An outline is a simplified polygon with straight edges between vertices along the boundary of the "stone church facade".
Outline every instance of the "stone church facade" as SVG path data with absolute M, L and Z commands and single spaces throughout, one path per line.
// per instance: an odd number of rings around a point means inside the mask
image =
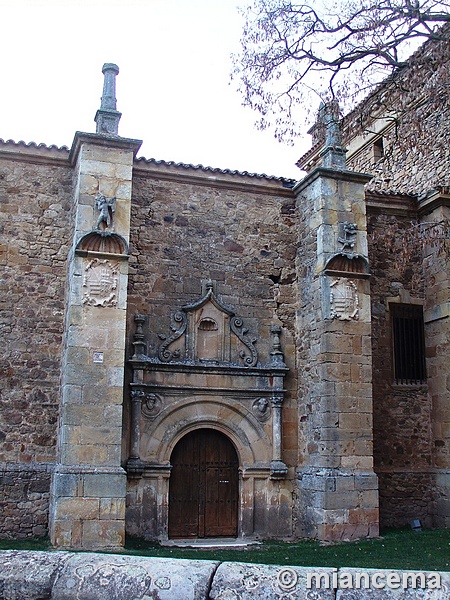
M 10 142 L 0 143 L 0 183 L 3 344 L 1 370 L 1 537 L 22 537 L 49 534 L 53 545 L 63 548 L 113 548 L 123 545 L 126 534 L 152 540 L 213 537 L 342 540 L 378 535 L 379 526 L 401 526 L 418 517 L 425 526 L 449 527 L 449 263 L 442 246 L 427 244 L 402 268 L 395 245 L 419 223 L 438 223 L 449 215 L 449 190 L 436 182 L 423 191 L 382 189 L 373 175 L 373 146 L 390 138 L 386 129 L 357 138 L 357 124 L 344 120 L 344 142 L 332 111 L 322 108 L 323 137 L 313 133 L 314 147 L 299 162 L 307 172 L 301 181 L 138 158 L 141 141 L 120 137 L 115 95 L 116 65 L 105 64 L 102 105 L 96 115 L 96 133 L 76 133 L 71 149 Z

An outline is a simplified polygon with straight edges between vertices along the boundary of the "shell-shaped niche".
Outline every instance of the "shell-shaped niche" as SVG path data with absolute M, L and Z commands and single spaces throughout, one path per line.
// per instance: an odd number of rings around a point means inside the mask
M 327 271 L 338 273 L 347 273 L 351 275 L 368 275 L 369 271 L 368 260 L 361 256 L 356 254 L 350 254 L 340 253 L 333 256 L 327 263 L 325 269 Z
M 128 247 L 124 238 L 118 234 L 110 232 L 96 231 L 92 231 L 81 238 L 77 245 L 76 250 L 76 254 L 83 254 L 88 252 L 92 252 L 104 254 L 127 255 L 128 253 Z

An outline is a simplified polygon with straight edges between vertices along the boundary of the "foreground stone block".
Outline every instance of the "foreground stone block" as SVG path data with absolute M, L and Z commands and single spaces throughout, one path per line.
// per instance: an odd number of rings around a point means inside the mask
M 70 554 L 63 552 L 41 552 L 12 550 L 0 552 L 0 600 L 50 600 L 52 591 L 52 585 L 58 569 L 69 559 Z
M 298 600 L 304 600 L 318 597 L 310 595 L 314 593 L 307 587 L 308 573 L 326 573 L 331 580 L 332 574 L 332 569 L 322 568 L 292 567 L 227 562 L 220 565 L 214 577 L 209 598 L 216 600 L 253 600 L 257 599 L 264 600 L 278 600 L 282 598 L 294 598 Z M 320 589 L 320 600 L 335 599 L 335 589 Z
M 336 600 L 370 600 L 379 598 L 385 600 L 414 600 L 418 599 L 437 600 L 447 600 L 450 596 L 450 573 L 444 572 L 420 572 L 411 570 L 399 571 L 376 569 L 361 569 L 341 568 L 338 573 L 339 589 L 336 590 Z M 360 575 L 368 575 L 368 582 L 357 580 Z M 351 585 L 353 589 L 341 589 L 345 586 Z
M 159 558 L 145 558 L 126 556 L 85 553 L 87 554 L 71 554 L 54 583 L 51 600 L 149 600 L 154 597 L 160 600 L 199 600 L 207 598 L 211 579 L 218 563 L 210 561 L 178 560 Z

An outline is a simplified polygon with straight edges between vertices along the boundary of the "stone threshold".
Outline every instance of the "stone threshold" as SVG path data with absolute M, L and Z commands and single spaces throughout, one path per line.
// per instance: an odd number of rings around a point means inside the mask
M 260 545 L 261 542 L 253 539 L 235 538 L 198 538 L 192 539 L 173 539 L 160 541 L 161 546 L 172 547 L 186 547 L 208 549 L 216 549 L 241 548 L 243 549 L 252 546 Z

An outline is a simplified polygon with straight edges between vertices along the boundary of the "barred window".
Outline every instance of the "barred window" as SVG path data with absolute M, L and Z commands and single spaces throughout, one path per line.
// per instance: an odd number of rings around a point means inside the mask
M 425 382 L 426 378 L 424 332 L 423 307 L 419 305 L 390 304 L 393 343 L 394 377 L 395 383 L 400 384 L 419 384 Z

